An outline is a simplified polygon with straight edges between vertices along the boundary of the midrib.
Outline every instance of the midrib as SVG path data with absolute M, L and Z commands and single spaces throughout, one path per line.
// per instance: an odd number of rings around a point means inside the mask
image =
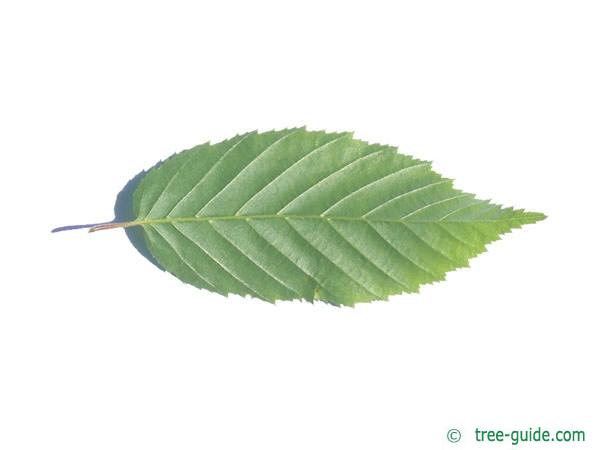
M 436 223 L 440 224 L 457 223 L 467 223 L 471 224 L 484 223 L 519 222 L 524 224 L 536 218 L 530 216 L 510 217 L 495 219 L 468 219 L 458 220 L 454 219 L 422 220 L 398 218 L 399 219 L 392 219 L 372 218 L 360 216 L 356 217 L 348 216 L 313 215 L 285 214 L 259 214 L 257 215 L 236 215 L 214 216 L 173 217 L 157 218 L 142 218 L 127 222 L 110 222 L 96 225 L 89 230 L 92 232 L 106 229 L 117 228 L 127 228 L 137 226 L 177 223 L 186 223 L 220 221 L 263 220 L 283 220 L 292 219 L 315 220 L 338 221 L 372 223 L 419 224 Z
M 138 219 L 128 223 L 128 226 L 148 225 L 181 222 L 231 221 L 247 220 L 290 219 L 327 220 L 358 222 L 376 222 L 399 223 L 461 223 L 502 222 L 518 220 L 518 218 L 484 219 L 462 220 L 427 220 L 405 219 L 401 218 L 395 219 L 370 218 L 361 216 L 356 217 L 348 216 L 308 215 L 276 214 L 260 214 L 258 215 L 243 215 L 209 216 L 174 217 L 142 219 Z

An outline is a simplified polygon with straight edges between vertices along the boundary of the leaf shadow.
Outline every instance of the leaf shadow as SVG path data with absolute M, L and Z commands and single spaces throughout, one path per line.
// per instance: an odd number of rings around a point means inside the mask
M 115 219 L 111 222 L 127 222 L 135 219 L 135 215 L 133 211 L 133 193 L 146 173 L 146 170 L 142 170 L 125 184 L 125 185 L 117 195 L 114 207 Z M 142 230 L 140 226 L 128 227 L 124 229 L 127 237 L 136 250 L 146 259 L 158 268 L 163 271 L 165 270 L 153 256 L 148 249 Z

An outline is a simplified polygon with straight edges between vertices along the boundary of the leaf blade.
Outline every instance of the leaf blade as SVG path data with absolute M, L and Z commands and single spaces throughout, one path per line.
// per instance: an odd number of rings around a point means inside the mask
M 320 300 L 338 305 L 383 299 L 395 294 L 418 291 L 421 285 L 444 279 L 446 272 L 468 265 L 469 260 L 485 250 L 486 245 L 512 229 L 544 219 L 543 214 L 504 208 L 453 188 L 452 182 L 433 171 L 430 164 L 399 153 L 392 147 L 355 140 L 350 133 L 325 133 L 297 128 L 263 133 L 251 132 L 217 144 L 204 144 L 175 155 L 149 171 L 133 194 L 136 219 L 130 224 L 142 226 L 151 253 L 165 269 L 187 283 L 222 294 L 250 295 L 268 301 L 297 299 Z

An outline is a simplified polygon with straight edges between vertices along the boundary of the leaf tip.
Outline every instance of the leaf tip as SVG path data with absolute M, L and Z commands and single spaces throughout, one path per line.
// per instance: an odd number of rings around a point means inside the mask
M 533 213 L 528 213 L 528 215 L 531 221 L 531 223 L 534 223 L 542 221 L 548 218 L 548 217 L 546 214 L 538 212 L 531 212 Z
M 533 224 L 544 220 L 548 217 L 546 214 L 538 212 L 532 212 L 520 210 L 519 212 L 521 216 L 521 223 L 522 225 L 529 224 Z

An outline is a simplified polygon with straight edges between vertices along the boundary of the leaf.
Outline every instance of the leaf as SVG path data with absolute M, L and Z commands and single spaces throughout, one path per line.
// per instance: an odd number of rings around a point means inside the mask
M 451 180 L 443 178 L 431 169 L 431 164 L 398 153 L 394 147 L 355 140 L 351 133 L 312 132 L 298 128 L 261 133 L 252 132 L 215 144 L 206 143 L 172 156 L 146 173 L 133 193 L 134 220 L 124 223 L 109 223 L 94 227 L 90 231 L 118 227 L 141 227 L 148 250 L 161 266 L 186 283 L 221 294 L 248 295 L 269 301 L 297 299 L 320 300 L 337 305 L 352 305 L 406 292 L 416 292 L 421 285 L 444 279 L 446 272 L 468 265 L 469 259 L 484 251 L 486 245 L 512 229 L 542 220 L 544 215 L 499 206 L 453 188 Z

